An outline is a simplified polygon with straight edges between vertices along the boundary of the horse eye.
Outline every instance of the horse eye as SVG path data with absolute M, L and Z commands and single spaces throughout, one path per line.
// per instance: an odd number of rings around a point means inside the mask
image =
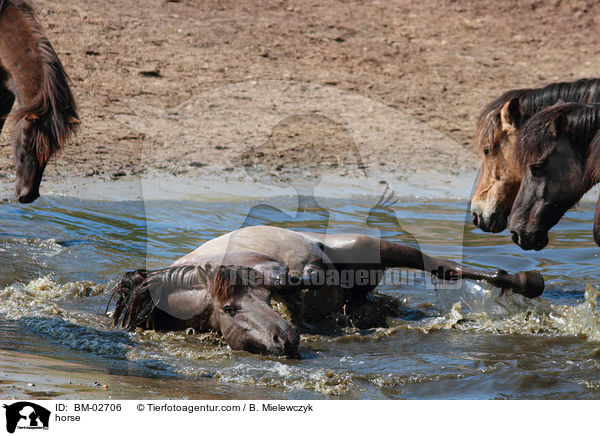
M 227 305 L 223 307 L 223 311 L 228 315 L 230 316 L 234 316 L 237 312 L 237 308 L 233 306 L 229 305 Z
M 490 149 L 489 147 L 485 147 L 483 151 L 486 156 L 490 154 Z
M 544 165 L 540 163 L 538 163 L 530 166 L 530 170 L 533 177 L 539 177 L 543 176 L 544 170 Z

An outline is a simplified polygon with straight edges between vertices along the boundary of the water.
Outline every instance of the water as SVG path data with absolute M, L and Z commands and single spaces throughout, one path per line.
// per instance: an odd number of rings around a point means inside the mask
M 45 197 L 32 205 L 4 204 L 0 216 L 0 376 L 10 377 L 18 366 L 34 365 L 37 376 L 56 383 L 45 396 L 81 396 L 86 392 L 57 382 L 56 367 L 68 367 L 75 380 L 109 379 L 112 398 L 347 398 L 352 399 L 375 398 L 600 398 L 600 323 L 596 307 L 597 292 L 587 284 L 599 285 L 599 252 L 591 237 L 594 204 L 584 203 L 552 230 L 550 247 L 540 252 L 524 252 L 511 242 L 507 232 L 498 235 L 484 234 L 467 222 L 466 201 L 418 201 L 406 198 L 392 208 L 397 220 L 389 212 L 372 214 L 376 198 L 345 200 L 319 199 L 322 209 L 295 214 L 296 202 L 289 198 L 272 199 L 268 208 L 245 201 L 217 203 L 184 201 L 107 202 Z M 303 335 L 300 360 L 264 357 L 232 351 L 214 334 L 188 336 L 183 333 L 125 332 L 114 329 L 104 312 L 110 296 L 106 288 L 125 271 L 143 267 L 162 267 L 211 238 L 239 227 L 244 223 L 278 224 L 291 229 L 339 232 L 361 230 L 404 243 L 418 243 L 424 251 L 483 268 L 502 268 L 510 271 L 540 269 L 548 282 L 543 297 L 533 301 L 471 281 L 449 288 L 428 286 L 428 278 L 417 274 L 410 283 L 381 285 L 379 291 L 399 297 L 410 310 L 406 318 L 390 319 L 388 328 L 354 331 L 336 337 Z M 0 396 L 10 395 L 0 383 Z

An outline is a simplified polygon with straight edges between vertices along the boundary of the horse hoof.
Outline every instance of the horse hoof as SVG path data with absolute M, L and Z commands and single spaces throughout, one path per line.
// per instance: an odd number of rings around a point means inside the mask
M 528 298 L 534 298 L 538 297 L 543 294 L 545 286 L 544 280 L 542 276 L 539 271 L 527 271 L 518 273 L 517 275 L 522 285 L 519 290 L 513 290 L 516 292 Z

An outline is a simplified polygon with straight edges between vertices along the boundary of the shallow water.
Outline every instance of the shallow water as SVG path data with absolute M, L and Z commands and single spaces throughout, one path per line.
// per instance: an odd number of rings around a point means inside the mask
M 484 234 L 467 222 L 467 202 L 404 200 L 388 209 L 371 210 L 378 198 L 343 200 L 319 199 L 319 206 L 297 214 L 297 202 L 291 198 L 270 199 L 267 206 L 245 201 L 227 203 L 182 201 L 106 202 L 46 197 L 31 205 L 3 204 L 0 216 L 0 356 L 27 354 L 76 365 L 75 374 L 111 374 L 113 397 L 204 398 L 461 398 L 600 398 L 600 323 L 596 307 L 597 293 L 585 285 L 600 283 L 599 252 L 591 237 L 594 204 L 584 202 L 552 230 L 550 247 L 540 252 L 523 252 L 511 242 L 507 232 L 498 235 Z M 215 334 L 187 336 L 183 333 L 125 332 L 113 329 L 104 311 L 110 296 L 105 288 L 125 271 L 143 267 L 161 267 L 213 237 L 248 224 L 275 224 L 292 229 L 337 232 L 360 231 L 406 243 L 418 244 L 424 251 L 484 268 L 502 268 L 509 271 L 540 269 L 548 282 L 543 297 L 532 301 L 479 283 L 435 283 L 427 276 L 393 269 L 378 290 L 399 297 L 410 310 L 406 318 L 390 319 L 388 328 L 349 332 L 341 337 L 302 336 L 300 360 L 272 358 L 231 351 Z M 60 397 L 66 389 L 57 386 L 55 394 Z M 41 366 L 41 377 L 51 366 Z

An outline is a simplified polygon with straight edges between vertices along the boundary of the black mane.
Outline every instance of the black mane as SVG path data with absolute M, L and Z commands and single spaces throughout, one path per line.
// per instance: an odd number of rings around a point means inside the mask
M 0 11 L 11 5 L 20 11 L 31 28 L 42 60 L 42 81 L 38 95 L 32 102 L 18 109 L 13 117 L 18 120 L 26 116 L 33 116 L 38 119 L 34 124 L 34 133 L 32 137 L 32 145 L 37 151 L 37 155 L 40 161 L 45 163 L 52 154 L 59 150 L 62 146 L 76 131 L 78 116 L 76 103 L 69 86 L 69 78 L 59 58 L 37 19 L 34 9 L 30 2 L 25 0 L 0 0 Z
M 500 119 L 500 112 L 504 105 L 515 98 L 519 100 L 519 113 L 516 120 L 516 129 L 521 128 L 527 120 L 541 109 L 553 105 L 560 99 L 566 102 L 583 103 L 600 102 L 600 78 L 582 79 L 571 82 L 560 82 L 537 88 L 528 88 L 512 90 L 506 92 L 491 102 L 481 111 L 476 128 L 476 145 L 477 151 L 481 151 L 486 144 L 494 143 L 501 130 Z
M 235 297 L 248 286 L 251 268 L 242 266 L 214 266 L 210 262 L 203 267 L 196 265 L 185 265 L 175 266 L 153 271 L 139 270 L 126 273 L 113 289 L 113 294 L 118 296 L 113 318 L 114 325 L 132 330 L 139 326 L 148 329 L 162 330 L 179 323 L 183 320 L 177 320 L 158 307 L 162 300 L 166 299 L 170 292 L 180 289 L 206 289 L 215 301 L 222 304 Z
M 587 160 L 588 151 L 592 141 L 600 128 L 600 104 L 592 104 L 588 105 L 575 103 L 566 103 L 546 108 L 532 116 L 520 131 L 515 147 L 515 159 L 524 168 L 540 159 L 547 151 L 547 143 L 554 138 L 554 125 L 558 117 L 564 117 L 560 133 L 568 138 L 573 151 L 579 155 L 583 163 Z

